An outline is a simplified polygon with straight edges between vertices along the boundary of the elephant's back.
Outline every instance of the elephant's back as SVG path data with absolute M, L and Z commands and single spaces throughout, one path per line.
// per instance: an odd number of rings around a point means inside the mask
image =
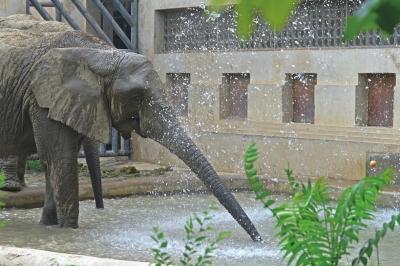
M 52 36 L 56 36 L 68 31 L 72 30 L 67 24 L 59 22 L 53 21 L 45 21 L 37 19 L 30 15 L 25 15 L 19 14 L 0 18 L 0 44 L 16 47 L 26 47 L 31 45 L 44 39 Z

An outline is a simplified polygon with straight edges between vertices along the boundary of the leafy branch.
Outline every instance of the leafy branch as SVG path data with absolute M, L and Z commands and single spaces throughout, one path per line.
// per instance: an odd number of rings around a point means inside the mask
M 300 1 L 298 0 L 278 0 L 280 1 L 272 0 L 238 0 L 234 7 L 238 14 L 237 20 L 239 36 L 240 35 L 245 38 L 249 38 L 254 30 L 254 24 L 253 19 L 258 16 L 269 23 L 274 30 L 282 30 L 286 26 L 291 14 Z M 211 0 L 212 9 L 219 10 L 233 3 L 229 0 Z

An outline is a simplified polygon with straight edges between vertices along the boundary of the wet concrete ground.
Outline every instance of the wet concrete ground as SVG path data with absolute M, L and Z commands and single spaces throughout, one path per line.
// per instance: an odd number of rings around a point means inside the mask
M 212 195 L 191 194 L 193 195 L 155 196 L 134 196 L 129 198 L 105 200 L 105 210 L 95 210 L 93 201 L 81 202 L 80 215 L 80 229 L 61 229 L 55 226 L 49 227 L 38 226 L 41 209 L 21 210 L 4 210 L 1 215 L 10 223 L 6 228 L 0 230 L 0 245 L 10 245 L 20 247 L 26 247 L 53 251 L 122 259 L 145 261 L 151 261 L 150 248 L 155 246 L 150 238 L 152 226 L 157 226 L 165 231 L 170 245 L 169 250 L 174 258 L 178 258 L 183 249 L 184 225 L 186 219 L 193 212 L 199 212 L 208 207 L 215 199 Z M 218 230 L 229 230 L 233 232 L 233 236 L 221 243 L 216 255 L 215 265 L 286 265 L 282 262 L 277 240 L 274 236 L 274 224 L 270 213 L 262 209 L 259 202 L 255 202 L 253 193 L 236 193 L 237 199 L 244 208 L 264 238 L 265 243 L 254 243 L 222 207 L 216 212 L 212 224 Z M 383 242 L 380 249 L 381 265 L 399 265 L 398 260 L 400 241 L 400 231 L 396 229 L 395 233 L 389 233 Z M 390 209 L 379 209 L 377 220 L 370 224 L 370 230 L 365 233 L 372 234 L 375 227 L 387 220 L 398 210 Z M 350 265 L 351 257 L 342 265 Z

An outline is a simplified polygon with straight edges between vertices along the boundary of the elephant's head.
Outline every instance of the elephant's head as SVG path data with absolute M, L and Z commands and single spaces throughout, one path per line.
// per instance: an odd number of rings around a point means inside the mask
M 253 240 L 261 240 L 261 237 L 248 217 L 230 192 L 226 190 L 212 166 L 179 124 L 172 109 L 166 102 L 162 82 L 149 61 L 141 55 L 113 50 L 103 50 L 80 48 L 52 49 L 35 65 L 31 72 L 31 86 L 36 99 L 40 107 L 49 109 L 49 117 L 67 125 L 82 134 L 103 142 L 108 142 L 111 126 L 116 127 L 127 139 L 133 130 L 143 137 L 148 137 L 160 143 L 186 163 L 213 193 L 221 203 L 247 232 Z

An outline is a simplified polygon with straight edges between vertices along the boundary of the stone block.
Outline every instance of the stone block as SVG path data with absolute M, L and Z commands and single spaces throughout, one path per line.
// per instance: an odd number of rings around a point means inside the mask
M 372 176 L 377 175 L 381 173 L 385 170 L 390 167 L 394 169 L 394 184 L 396 185 L 400 185 L 400 153 L 367 153 L 365 165 L 366 169 L 366 173 L 368 176 Z M 371 161 L 375 161 L 376 162 L 376 166 L 374 167 L 370 165 Z
M 254 121 L 258 121 L 268 123 L 282 123 L 282 87 L 280 86 L 259 84 L 250 84 L 248 87 L 248 119 Z
M 355 124 L 355 103 L 356 95 L 355 97 L 356 88 L 355 86 L 335 85 L 315 85 L 315 124 L 322 125 L 329 125 L 353 127 Z

